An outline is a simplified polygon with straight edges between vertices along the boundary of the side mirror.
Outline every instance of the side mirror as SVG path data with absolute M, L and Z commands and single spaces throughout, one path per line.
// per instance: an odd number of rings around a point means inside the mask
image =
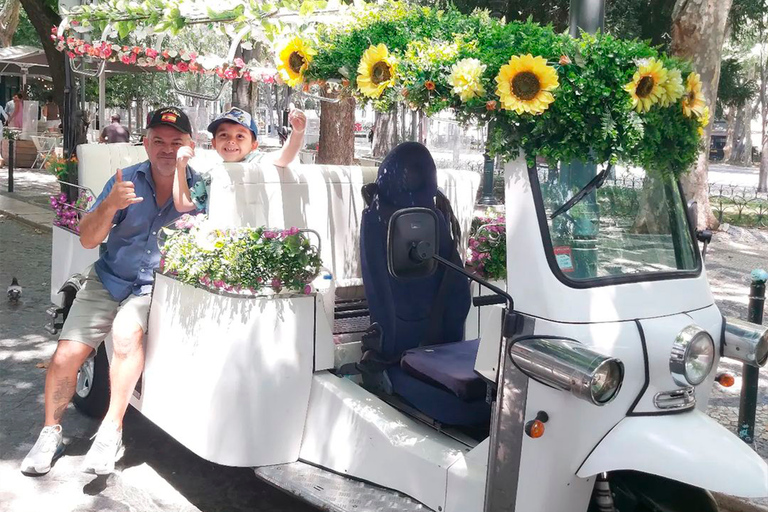
M 387 242 L 387 260 L 389 273 L 394 277 L 400 279 L 410 279 L 428 277 L 436 271 L 437 261 L 433 258 L 439 243 L 438 220 L 435 212 L 427 208 L 413 207 L 399 210 L 392 215 L 389 222 Z
M 689 200 L 687 204 L 687 214 L 690 226 L 693 233 L 695 234 L 698 228 L 698 206 L 697 201 L 693 200 Z

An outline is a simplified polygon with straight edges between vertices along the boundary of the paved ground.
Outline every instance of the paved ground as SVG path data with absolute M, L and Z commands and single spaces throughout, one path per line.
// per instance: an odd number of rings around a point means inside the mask
M 45 369 L 37 367 L 48 360 L 56 343 L 42 328 L 44 311 L 49 305 L 50 234 L 19 223 L 0 214 L 0 284 L 4 297 L 0 300 L 0 512 L 171 511 L 175 512 L 298 511 L 315 510 L 258 480 L 250 470 L 219 466 L 200 459 L 130 408 L 125 422 L 125 439 L 127 450 L 116 474 L 108 478 L 80 473 L 80 466 L 98 425 L 70 408 L 64 419 L 64 432 L 68 445 L 66 454 L 47 476 L 35 478 L 24 477 L 18 472 L 19 463 L 34 442 L 42 421 L 42 397 Z M 17 307 L 11 307 L 4 298 L 5 287 L 14 275 L 18 277 L 24 289 L 23 302 Z

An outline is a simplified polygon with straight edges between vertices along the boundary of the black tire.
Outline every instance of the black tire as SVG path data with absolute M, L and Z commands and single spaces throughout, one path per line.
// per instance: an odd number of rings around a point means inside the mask
M 98 348 L 94 357 L 86 361 L 78 373 L 76 391 L 72 400 L 76 409 L 87 416 L 102 420 L 108 409 L 110 396 L 109 381 L 109 365 L 104 342 Z M 87 366 L 92 363 L 92 377 L 89 378 L 90 370 Z
M 634 471 L 617 471 L 609 474 L 609 480 L 616 510 L 624 512 L 718 512 L 718 507 L 711 494 L 706 490 L 662 477 Z M 590 505 L 589 512 L 598 512 L 594 497 Z

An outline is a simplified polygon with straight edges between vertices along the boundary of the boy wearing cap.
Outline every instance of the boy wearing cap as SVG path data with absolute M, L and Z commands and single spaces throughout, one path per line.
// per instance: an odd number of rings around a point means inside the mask
M 266 155 L 258 151 L 258 129 L 251 115 L 238 108 L 232 108 L 211 122 L 207 129 L 213 136 L 212 143 L 213 147 L 226 163 L 243 162 L 258 162 Z M 173 196 L 176 209 L 181 212 L 196 210 L 207 211 L 208 195 L 211 179 L 210 175 L 206 176 L 191 189 L 185 185 L 184 171 L 190 158 L 194 156 L 194 146 L 180 147 L 177 157 L 177 171 Z M 289 122 L 293 128 L 292 133 L 273 162 L 277 166 L 285 166 L 294 160 L 302 146 L 306 124 L 306 117 L 301 110 L 293 109 L 289 115 Z
M 61 332 L 57 347 L 48 367 L 44 392 L 45 410 L 44 427 L 36 442 L 21 464 L 21 472 L 30 475 L 46 474 L 64 449 L 60 421 L 75 391 L 78 369 L 111 331 L 113 342 L 113 352 L 110 364 L 110 396 L 109 407 L 92 445 L 85 458 L 84 471 L 101 475 L 111 473 L 122 452 L 122 422 L 130 397 L 144 367 L 143 337 L 146 330 L 154 269 L 159 266 L 160 256 L 157 239 L 162 227 L 172 222 L 182 214 L 174 208 L 172 195 L 178 148 L 192 145 L 190 120 L 179 108 L 170 107 L 157 110 L 149 122 L 144 144 L 148 157 L 147 161 L 120 170 L 109 180 L 93 206 L 80 223 L 80 242 L 86 248 L 97 248 L 106 238 L 106 249 L 93 266 L 85 271 L 86 280 L 73 303 Z M 187 167 L 183 176 L 186 186 L 193 187 L 201 177 Z

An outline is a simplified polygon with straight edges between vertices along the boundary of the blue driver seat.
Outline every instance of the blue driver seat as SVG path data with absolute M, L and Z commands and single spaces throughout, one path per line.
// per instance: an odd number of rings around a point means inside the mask
M 389 220 L 397 210 L 409 207 L 425 207 L 436 212 L 439 224 L 439 255 L 459 265 L 463 264 L 457 249 L 459 234 L 451 218 L 450 206 L 437 188 L 436 166 L 427 148 L 415 142 L 406 142 L 395 148 L 380 165 L 376 182 L 363 188 L 363 194 L 368 204 L 362 215 L 361 238 L 361 256 L 363 283 L 373 326 L 363 341 L 364 354 L 360 366 L 365 385 L 399 396 L 425 414 L 441 423 L 464 426 L 481 424 L 488 421 L 491 407 L 485 402 L 486 384 L 473 370 L 479 344 L 478 340 L 463 340 L 464 325 L 471 299 L 468 279 L 440 265 L 430 277 L 402 281 L 390 275 L 387 263 L 387 241 Z M 442 208 L 435 207 L 437 196 Z

